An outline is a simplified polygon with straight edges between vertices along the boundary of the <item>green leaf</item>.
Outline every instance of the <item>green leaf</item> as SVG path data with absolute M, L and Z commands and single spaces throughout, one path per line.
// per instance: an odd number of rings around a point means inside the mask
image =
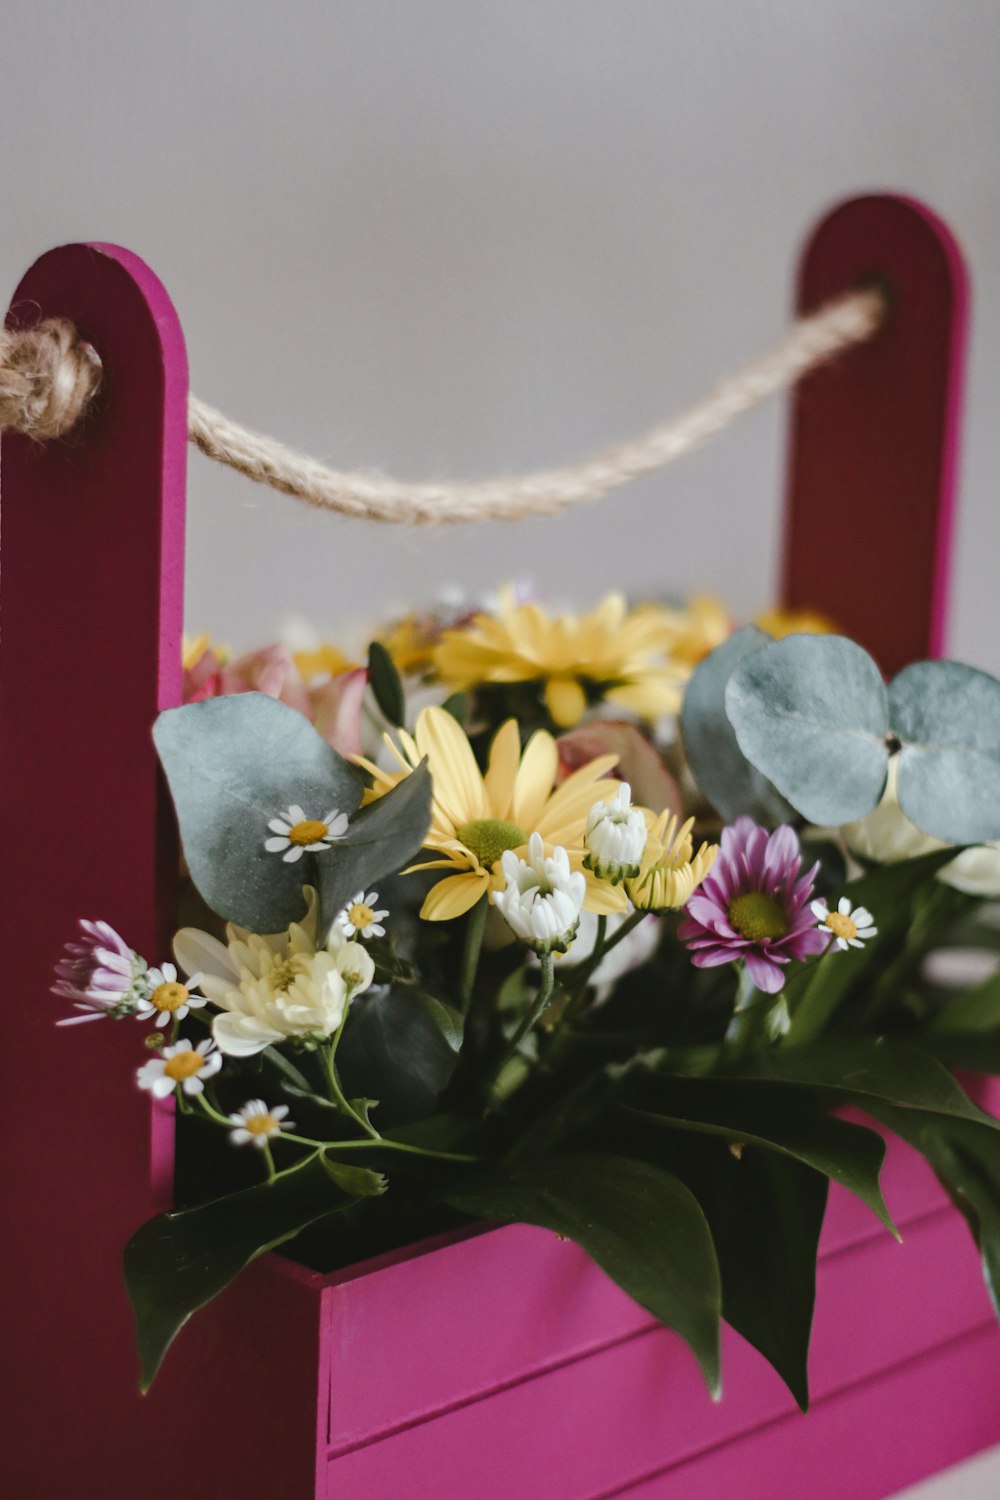
M 315 871 L 330 855 L 307 855 L 292 864 L 265 850 L 269 821 L 298 803 L 310 818 L 322 818 L 334 808 L 351 815 L 361 800 L 363 777 L 328 744 L 303 715 L 279 701 L 259 693 L 243 693 L 195 703 L 161 713 L 152 732 L 176 808 L 185 855 L 194 883 L 209 906 L 223 917 L 260 934 L 280 931 L 304 915 L 303 884 L 315 882 Z
M 395 665 L 387 649 L 379 641 L 372 641 L 369 647 L 367 668 L 369 683 L 378 706 L 388 723 L 396 727 L 405 727 L 405 694 Z
M 345 1193 L 356 1198 L 380 1196 L 386 1192 L 388 1185 L 387 1178 L 381 1173 L 362 1167 L 336 1161 L 324 1152 L 319 1158 L 322 1166 L 328 1177 Z M 331 1152 L 336 1152 L 336 1145 L 332 1145 L 326 1149 Z
M 363 808 L 352 820 L 346 835 L 319 859 L 319 883 L 324 926 L 328 930 L 339 913 L 358 891 L 365 890 L 408 864 L 420 849 L 430 823 L 431 779 L 426 759 L 392 789 Z
M 771 1048 L 733 1064 L 730 1075 L 751 1081 L 795 1084 L 867 1108 L 866 1100 L 874 1100 L 975 1122 L 1000 1132 L 1000 1124 L 975 1107 L 945 1067 L 914 1045 L 882 1038 L 828 1038 L 819 1043 L 790 1048 Z
M 698 664 L 685 690 L 680 724 L 686 757 L 699 787 L 727 822 L 744 813 L 769 826 L 788 820 L 794 811 L 769 782 L 744 756 L 726 712 L 725 691 L 732 672 L 740 662 L 769 643 L 771 637 L 751 624 L 731 635 Z
M 190 1209 L 160 1215 L 146 1222 L 130 1240 L 124 1252 L 125 1281 L 136 1322 L 143 1391 L 149 1388 L 172 1341 L 189 1317 L 213 1298 L 259 1255 L 292 1239 L 307 1226 L 351 1206 L 334 1188 L 318 1162 L 309 1165 L 279 1178 Z
M 639 1304 L 681 1335 L 693 1350 L 712 1394 L 720 1390 L 719 1335 L 721 1292 L 717 1262 L 708 1225 L 695 1197 L 675 1177 L 647 1163 L 609 1154 L 579 1154 L 520 1163 L 495 1176 L 447 1194 L 446 1201 L 470 1216 L 539 1225 L 578 1243 L 606 1273 Z
M 428 992 L 414 987 L 385 986 L 371 989 L 355 1001 L 338 1050 L 337 1064 L 345 1090 L 380 1099 L 380 1120 L 388 1124 L 409 1122 L 433 1113 L 437 1100 L 453 1075 L 462 1038 L 462 1015 Z
M 897 791 L 901 809 L 923 832 L 951 843 L 971 844 L 1000 838 L 1000 682 L 985 672 L 954 662 L 926 661 L 907 666 L 889 685 L 889 707 L 893 732 L 903 744 L 899 753 Z
M 907 1110 L 895 1110 L 886 1106 L 866 1107 L 873 1117 L 892 1130 L 922 1153 L 935 1171 L 952 1200 L 967 1221 L 980 1251 L 984 1280 L 996 1313 L 1000 1317 L 1000 1136 L 980 1125 Z
M 874 809 L 881 797 L 887 777 L 889 720 L 885 687 L 875 662 L 861 647 L 841 636 L 792 635 L 753 652 L 735 667 L 725 692 L 726 710 L 742 753 L 806 819 L 819 825 L 837 825 L 856 820 Z
M 957 1034 L 964 1035 L 981 1032 L 994 1033 L 1000 1030 L 1000 972 L 944 1005 L 931 1020 L 927 1027 L 927 1035 L 936 1036 Z
M 876 867 L 835 894 L 847 896 L 853 907 L 864 906 L 872 913 L 878 932 L 859 949 L 833 947 L 815 964 L 791 971 L 785 991 L 792 1019 L 785 1045 L 797 1045 L 814 1040 L 828 1025 L 847 998 L 885 971 L 888 962 L 904 943 L 912 921 L 913 900 L 925 886 L 937 889 L 934 879 L 938 870 L 956 854 L 952 849 L 893 864 Z
M 793 1158 L 843 1186 L 871 1209 L 893 1234 L 897 1233 L 878 1184 L 885 1151 L 880 1135 L 827 1114 L 813 1094 L 790 1086 L 766 1088 L 727 1080 L 669 1080 L 650 1078 L 639 1086 L 649 1105 L 641 1110 L 630 1102 L 627 1108 L 639 1117 L 662 1126 L 718 1135 L 736 1145 L 760 1145 Z

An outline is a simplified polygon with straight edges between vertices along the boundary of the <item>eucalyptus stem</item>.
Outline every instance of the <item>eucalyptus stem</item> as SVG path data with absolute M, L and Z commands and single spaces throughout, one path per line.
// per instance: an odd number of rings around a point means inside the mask
M 283 1129 L 277 1139 L 313 1148 L 309 1156 L 280 1171 L 273 1172 L 275 1178 L 299 1169 L 321 1152 L 339 1153 L 347 1151 L 382 1149 L 388 1151 L 450 1161 L 470 1163 L 479 1160 L 475 1155 L 422 1147 L 377 1136 L 362 1140 L 321 1140 L 306 1137 Z M 233 1129 L 233 1120 L 216 1110 L 203 1093 L 196 1097 L 203 1112 L 214 1123 L 229 1130 Z M 271 1156 L 269 1143 L 265 1143 L 266 1159 Z
M 466 927 L 460 977 L 459 995 L 463 1012 L 467 1011 L 472 998 L 479 962 L 485 925 L 489 903 L 489 894 L 484 894 L 469 913 Z

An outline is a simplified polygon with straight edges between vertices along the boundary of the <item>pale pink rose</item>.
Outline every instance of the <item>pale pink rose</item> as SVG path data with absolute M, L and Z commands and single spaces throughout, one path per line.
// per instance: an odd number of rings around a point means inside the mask
M 635 725 L 623 720 L 591 720 L 560 736 L 557 741 L 559 756 L 559 780 L 563 779 L 582 766 L 605 754 L 617 754 L 618 762 L 611 775 L 630 784 L 633 802 L 658 813 L 668 809 L 680 817 L 684 815 L 680 789 L 653 745 Z

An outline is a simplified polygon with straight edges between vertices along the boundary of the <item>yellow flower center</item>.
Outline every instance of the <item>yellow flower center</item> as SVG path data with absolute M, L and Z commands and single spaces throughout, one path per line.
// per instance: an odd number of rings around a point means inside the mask
M 825 925 L 839 938 L 850 940 L 857 936 L 858 929 L 856 924 L 850 916 L 841 914 L 837 912 L 832 912 L 825 918 Z
M 350 905 L 347 914 L 350 924 L 356 929 L 363 930 L 370 926 L 375 918 L 374 912 L 366 903 L 361 902 Z
M 202 1054 L 196 1050 L 178 1052 L 166 1061 L 164 1074 L 177 1082 L 194 1076 L 201 1070 L 205 1060 Z
M 269 1112 L 264 1114 L 252 1115 L 244 1119 L 243 1128 L 252 1135 L 262 1135 L 267 1136 L 274 1133 L 278 1127 L 273 1115 Z
M 456 829 L 456 837 L 478 860 L 483 867 L 491 868 L 506 850 L 517 848 L 527 843 L 527 836 L 516 824 L 498 819 L 468 821 Z
M 298 958 L 290 958 L 275 964 L 267 976 L 268 982 L 275 993 L 284 993 L 289 990 L 297 978 L 302 968 L 302 964 Z
M 730 923 L 740 935 L 751 941 L 782 938 L 788 931 L 786 911 L 776 898 L 764 892 L 751 891 L 737 896 L 729 906 L 727 915 Z
M 328 835 L 327 825 L 322 820 L 304 820 L 293 825 L 289 830 L 288 837 L 291 843 L 300 846 L 304 846 L 318 842 Z
M 186 986 L 178 982 L 163 982 L 152 993 L 150 1000 L 154 1008 L 159 1012 L 173 1012 L 181 1008 L 189 1000 L 189 994 Z

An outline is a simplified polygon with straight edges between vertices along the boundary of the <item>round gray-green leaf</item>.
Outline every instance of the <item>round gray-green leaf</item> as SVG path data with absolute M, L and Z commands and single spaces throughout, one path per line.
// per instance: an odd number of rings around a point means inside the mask
M 889 721 L 886 690 L 876 664 L 863 649 L 844 637 L 799 634 L 781 639 L 746 657 L 733 671 L 725 692 L 726 711 L 743 754 L 805 818 L 814 823 L 836 825 L 858 819 L 874 809 L 883 793 L 887 774 Z
M 730 636 L 698 664 L 686 688 L 681 716 L 681 732 L 686 758 L 700 789 L 727 822 L 744 813 L 767 825 L 787 821 L 794 811 L 769 782 L 743 755 L 726 712 L 725 693 L 729 678 L 740 661 L 768 645 L 769 635 L 750 624 Z
M 902 811 L 924 832 L 949 843 L 968 844 L 1000 838 L 1000 682 L 985 672 L 954 662 L 926 661 L 907 667 L 894 679 L 889 689 L 890 714 L 893 732 L 903 744 L 898 759 L 897 794 Z
M 304 915 L 303 884 L 318 883 L 312 855 L 287 864 L 280 854 L 265 851 L 269 821 L 298 803 L 310 818 L 322 818 L 334 808 L 351 816 L 361 800 L 363 777 L 326 742 L 302 714 L 265 694 L 247 693 L 201 701 L 162 713 L 154 726 L 154 738 L 176 808 L 185 857 L 195 884 L 207 904 L 221 916 L 261 934 L 278 932 Z

